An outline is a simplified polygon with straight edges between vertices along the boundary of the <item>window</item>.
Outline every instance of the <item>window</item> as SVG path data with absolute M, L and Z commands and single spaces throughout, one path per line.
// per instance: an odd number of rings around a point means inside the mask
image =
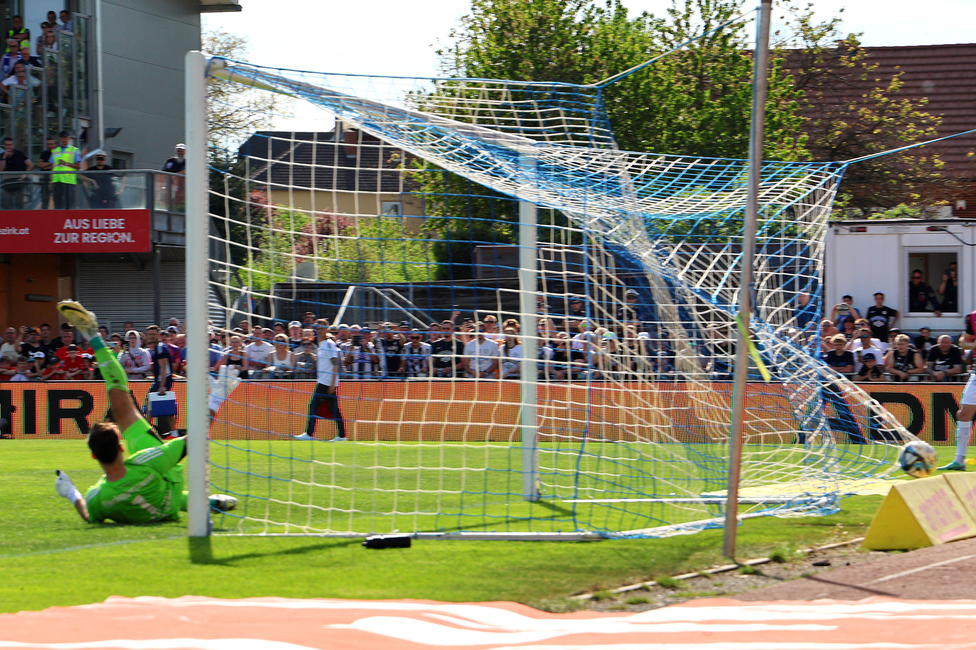
M 912 251 L 908 253 L 908 313 L 930 313 L 938 310 L 944 313 L 955 313 L 959 311 L 958 300 L 958 252 L 953 250 L 941 250 L 937 251 Z
M 381 201 L 381 214 L 389 216 L 398 216 L 402 215 L 401 204 L 399 201 Z
M 124 152 L 113 150 L 111 154 L 111 166 L 115 169 L 130 169 L 132 165 L 133 155 L 132 153 Z

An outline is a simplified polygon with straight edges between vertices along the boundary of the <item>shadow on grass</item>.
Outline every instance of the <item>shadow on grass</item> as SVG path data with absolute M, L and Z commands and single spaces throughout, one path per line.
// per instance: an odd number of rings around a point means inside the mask
M 188 541 L 189 558 L 192 564 L 230 566 L 239 561 L 277 556 L 298 556 L 320 551 L 362 544 L 360 539 L 334 539 L 313 543 L 298 547 L 282 549 L 275 549 L 262 552 L 252 552 L 218 558 L 213 555 L 212 537 L 204 537 L 200 538 L 190 537 Z
M 560 506 L 552 502 L 540 499 L 532 504 L 535 506 L 547 509 L 554 513 L 554 518 L 563 517 L 571 519 L 574 515 L 574 510 Z

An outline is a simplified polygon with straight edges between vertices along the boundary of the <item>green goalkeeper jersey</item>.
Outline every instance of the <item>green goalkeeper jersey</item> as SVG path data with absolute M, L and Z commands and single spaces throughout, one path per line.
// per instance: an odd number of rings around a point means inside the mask
M 125 460 L 126 474 L 121 480 L 109 482 L 104 475 L 85 495 L 90 521 L 95 522 L 107 519 L 126 524 L 145 523 L 178 518 L 184 503 L 182 468 L 176 464 L 184 457 L 185 439 L 179 438 L 163 444 L 158 444 L 135 452 Z

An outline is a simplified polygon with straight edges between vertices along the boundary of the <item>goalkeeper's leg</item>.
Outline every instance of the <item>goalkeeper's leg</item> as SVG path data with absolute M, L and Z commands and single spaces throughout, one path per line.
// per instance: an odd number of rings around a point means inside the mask
M 128 386 L 126 373 L 100 336 L 96 317 L 79 303 L 74 301 L 61 301 L 57 307 L 60 313 L 79 330 L 88 341 L 92 348 L 102 376 L 105 381 L 113 418 L 118 424 L 126 441 L 130 453 L 149 447 L 159 445 L 163 442 L 142 416 Z

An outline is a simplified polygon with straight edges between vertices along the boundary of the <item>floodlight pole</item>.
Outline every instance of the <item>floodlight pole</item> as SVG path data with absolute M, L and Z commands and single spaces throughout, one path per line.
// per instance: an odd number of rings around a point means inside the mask
M 186 200 L 185 253 L 186 329 L 188 358 L 192 359 L 187 368 L 187 441 L 188 533 L 190 537 L 207 537 L 210 533 L 208 467 L 208 337 L 208 329 L 209 229 L 206 103 L 206 57 L 198 51 L 191 51 L 185 55 L 186 152 L 185 195 Z
M 727 496 L 723 552 L 729 559 L 735 559 L 738 516 L 738 494 L 741 464 L 749 351 L 748 327 L 752 306 L 754 259 L 757 227 L 759 188 L 764 136 L 764 124 L 768 79 L 769 37 L 772 0 L 761 0 L 754 60 L 754 73 L 748 166 L 748 190 L 742 242 L 742 267 L 738 314 L 741 324 L 737 329 L 738 337 L 734 375 Z

